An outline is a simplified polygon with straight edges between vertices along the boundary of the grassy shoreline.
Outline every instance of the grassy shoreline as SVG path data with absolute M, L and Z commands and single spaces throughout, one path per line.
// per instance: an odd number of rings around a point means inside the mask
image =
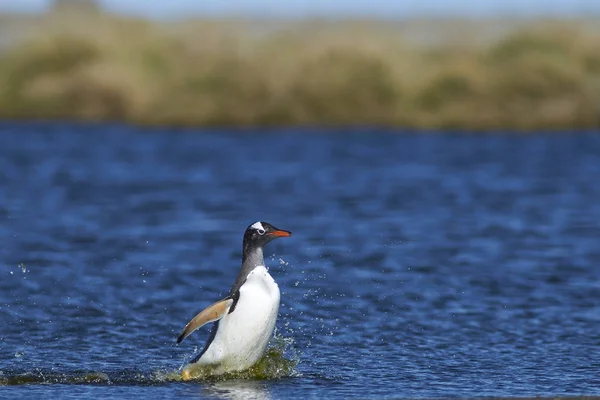
M 441 21 L 294 21 L 194 20 L 160 23 L 103 14 L 48 14 L 14 26 L 21 36 L 0 51 L 0 119 L 63 119 L 100 122 L 113 121 L 152 126 L 253 127 L 300 126 L 375 126 L 399 128 L 489 130 L 588 129 L 600 126 L 600 27 L 592 20 L 497 22 Z

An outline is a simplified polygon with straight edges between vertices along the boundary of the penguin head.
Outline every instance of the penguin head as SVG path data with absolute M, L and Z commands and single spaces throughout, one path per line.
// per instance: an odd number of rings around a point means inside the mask
M 260 221 L 252 224 L 246 229 L 243 241 L 245 250 L 249 247 L 262 247 L 271 241 L 279 237 L 286 237 L 291 236 L 291 232 L 279 229 L 266 222 Z

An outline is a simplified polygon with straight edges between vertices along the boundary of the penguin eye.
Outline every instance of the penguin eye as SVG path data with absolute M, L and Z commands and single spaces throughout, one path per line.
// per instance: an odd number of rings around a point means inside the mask
M 265 230 L 263 229 L 258 229 L 257 231 L 259 235 L 263 235 L 265 234 Z

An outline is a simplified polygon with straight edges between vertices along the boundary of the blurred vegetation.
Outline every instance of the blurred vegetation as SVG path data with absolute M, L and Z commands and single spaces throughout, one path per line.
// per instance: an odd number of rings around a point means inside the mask
M 116 120 L 148 125 L 255 126 L 294 125 L 372 125 L 426 128 L 489 129 L 561 129 L 597 127 L 600 121 L 600 29 L 594 21 L 534 21 L 493 25 L 504 28 L 492 34 L 484 22 L 469 25 L 460 21 L 430 22 L 324 21 L 295 21 L 191 20 L 160 23 L 105 14 L 91 6 L 72 10 L 65 0 L 43 17 L 10 16 L 13 28 L 0 30 L 0 118 L 23 119 L 45 119 Z

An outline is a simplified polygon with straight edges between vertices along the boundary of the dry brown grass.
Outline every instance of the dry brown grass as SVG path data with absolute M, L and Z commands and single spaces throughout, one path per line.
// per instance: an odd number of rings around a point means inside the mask
M 501 33 L 491 34 L 479 24 L 459 24 L 379 23 L 375 21 L 313 22 L 215 21 L 195 20 L 161 24 L 100 14 L 82 15 L 51 14 L 39 20 L 28 36 L 0 54 L 0 118 L 63 118 L 87 120 L 117 120 L 141 124 L 257 126 L 290 125 L 373 125 L 427 128 L 496 129 L 596 128 L 600 119 L 600 31 L 578 21 L 531 22 L 511 25 Z

